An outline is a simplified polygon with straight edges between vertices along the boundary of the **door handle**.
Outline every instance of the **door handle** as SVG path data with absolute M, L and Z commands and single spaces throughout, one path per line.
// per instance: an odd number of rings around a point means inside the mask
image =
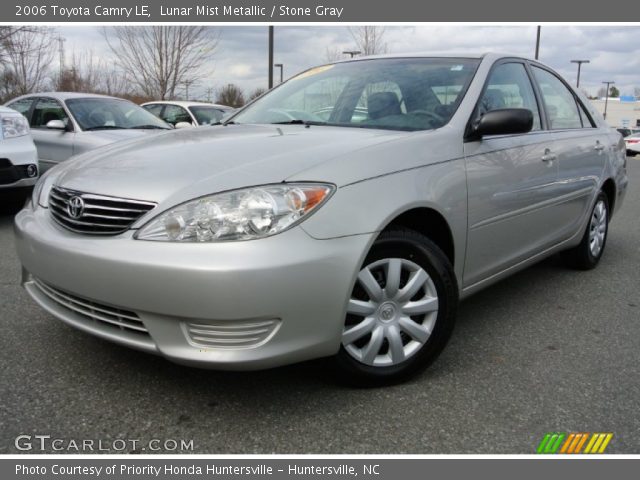
M 595 147 L 593 148 L 597 151 L 601 151 L 604 150 L 605 146 L 598 141 L 597 140 Z
M 555 160 L 556 160 L 557 156 L 551 152 L 551 150 L 547 148 L 547 149 L 544 150 L 544 153 L 541 159 L 544 162 L 551 162 Z

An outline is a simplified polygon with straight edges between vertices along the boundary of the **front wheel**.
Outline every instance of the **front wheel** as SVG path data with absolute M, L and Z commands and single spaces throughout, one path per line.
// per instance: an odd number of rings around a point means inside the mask
M 359 273 L 348 304 L 340 351 L 335 359 L 340 377 L 349 383 L 359 385 L 378 385 L 396 382 L 428 366 L 441 352 L 450 336 L 453 328 L 458 298 L 457 284 L 450 262 L 438 247 L 427 238 L 411 230 L 400 229 L 382 233 L 373 245 Z
M 562 253 L 565 262 L 571 267 L 583 270 L 593 269 L 598 263 L 603 254 L 606 243 L 608 231 L 609 213 L 609 204 L 606 195 L 601 191 L 597 198 L 591 213 L 589 222 L 579 245 Z

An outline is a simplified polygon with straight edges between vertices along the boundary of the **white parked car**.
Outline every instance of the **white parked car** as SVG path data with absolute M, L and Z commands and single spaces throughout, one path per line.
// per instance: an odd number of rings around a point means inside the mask
M 42 172 L 72 156 L 118 141 L 129 139 L 151 133 L 171 130 L 170 126 L 134 103 L 120 98 L 93 94 L 62 92 L 33 93 L 16 98 L 6 105 L 23 114 L 29 122 L 32 136 L 38 152 L 38 156 Z
M 624 140 L 626 145 L 627 155 L 634 156 L 640 153 L 640 133 L 635 133 L 625 137 Z
M 199 102 L 183 101 L 155 101 L 142 104 L 141 106 L 161 119 L 177 128 L 183 128 L 194 126 L 212 125 L 217 123 L 234 111 L 232 107 L 223 105 Z
M 29 187 L 34 185 L 39 174 L 38 161 L 36 149 L 30 134 L 28 122 L 19 112 L 5 107 L 0 106 L 0 191 L 24 187 Z

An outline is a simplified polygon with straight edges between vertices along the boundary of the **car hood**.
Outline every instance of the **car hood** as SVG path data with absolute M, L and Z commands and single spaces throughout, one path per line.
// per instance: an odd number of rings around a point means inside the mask
M 118 143 L 80 155 L 58 167 L 54 184 L 62 187 L 86 192 L 172 204 L 209 194 L 242 187 L 281 182 L 296 175 L 297 180 L 332 180 L 325 178 L 300 178 L 301 172 L 354 151 L 370 148 L 406 135 L 407 133 L 353 128 L 295 125 L 277 126 L 263 125 L 229 125 L 174 131 Z
M 163 130 L 153 129 L 115 129 L 113 130 L 104 130 L 86 131 L 82 132 L 82 136 L 89 137 L 97 142 L 105 144 L 114 143 L 112 142 L 120 141 L 142 137 L 149 134 L 156 134 L 164 131 Z

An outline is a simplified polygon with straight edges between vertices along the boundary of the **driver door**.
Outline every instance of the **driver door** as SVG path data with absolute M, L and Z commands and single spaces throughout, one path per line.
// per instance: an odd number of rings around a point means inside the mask
M 60 162 L 66 160 L 73 155 L 73 146 L 75 138 L 75 131 L 50 129 L 45 126 L 50 120 L 61 120 L 69 128 L 73 129 L 71 121 L 63 106 L 56 99 L 45 97 L 38 98 L 34 106 L 31 118 L 31 133 L 37 149 L 42 173 L 43 172 Z

